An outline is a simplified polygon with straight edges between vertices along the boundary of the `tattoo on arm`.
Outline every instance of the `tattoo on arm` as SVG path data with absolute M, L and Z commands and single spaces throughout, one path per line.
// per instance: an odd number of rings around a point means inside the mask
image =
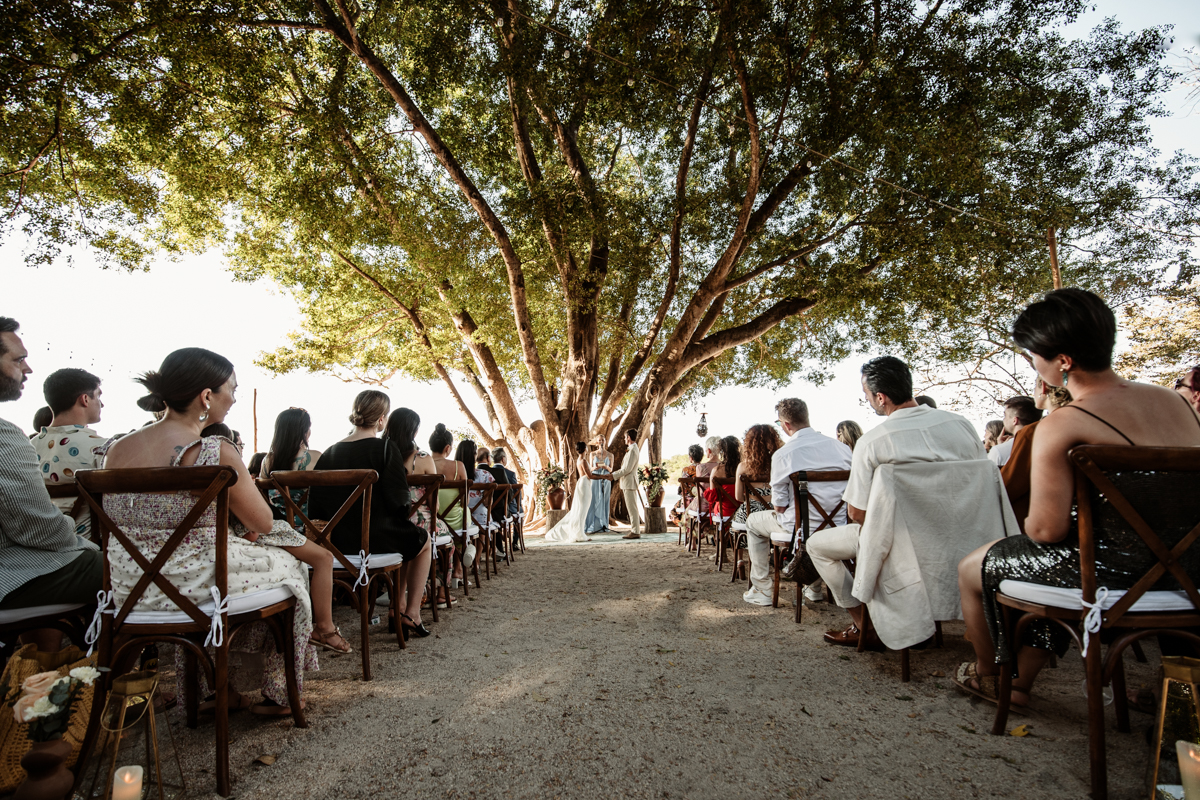
M 174 449 L 175 456 L 169 460 L 169 465 L 174 466 L 176 461 L 180 456 L 184 449 L 182 446 L 176 446 Z

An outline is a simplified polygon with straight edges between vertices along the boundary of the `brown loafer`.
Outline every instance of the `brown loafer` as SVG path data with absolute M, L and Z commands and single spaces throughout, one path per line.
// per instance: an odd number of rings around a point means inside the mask
M 640 535 L 636 533 L 631 532 L 621 537 L 624 539 L 640 539 Z
M 824 635 L 824 639 L 827 643 L 844 646 L 857 647 L 861 632 L 853 623 L 843 630 L 833 630 L 827 631 Z

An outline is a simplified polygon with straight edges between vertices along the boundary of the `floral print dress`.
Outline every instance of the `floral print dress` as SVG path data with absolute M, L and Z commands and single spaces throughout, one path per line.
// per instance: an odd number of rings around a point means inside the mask
M 422 529 L 432 537 L 450 535 L 450 530 L 445 521 L 430 515 L 428 506 L 422 502 L 425 498 L 427 489 L 423 486 L 410 486 L 410 505 L 412 509 L 410 521 Z M 429 457 L 429 454 L 423 451 L 418 451 L 418 458 Z
M 293 555 L 277 547 L 257 545 L 230 533 L 227 541 L 228 593 L 230 597 L 286 586 L 296 598 L 294 625 L 296 673 L 302 691 L 304 670 L 318 670 L 315 647 L 309 642 L 312 630 L 312 609 L 306 568 Z M 151 495 L 106 494 L 103 499 L 104 510 L 137 546 L 145 558 L 152 560 L 193 506 L 194 498 L 186 492 Z M 161 570 L 184 596 L 198 604 L 212 601 L 211 588 L 215 582 L 216 511 L 214 502 L 185 537 Z M 230 647 L 241 652 L 261 652 L 265 657 L 261 689 L 264 698 L 288 706 L 286 675 L 283 656 L 275 651 L 274 641 L 264 623 L 256 623 L 240 630 Z M 110 539 L 108 553 L 114 601 L 119 610 L 144 572 L 115 537 Z M 178 467 L 181 456 L 197 444 L 201 447 L 195 466 L 219 465 L 221 437 L 211 436 L 189 444 L 171 462 Z M 177 605 L 152 583 L 137 602 L 136 611 L 178 611 Z M 176 664 L 182 693 L 183 674 L 181 649 Z M 115 439 L 111 439 L 96 451 L 103 457 Z

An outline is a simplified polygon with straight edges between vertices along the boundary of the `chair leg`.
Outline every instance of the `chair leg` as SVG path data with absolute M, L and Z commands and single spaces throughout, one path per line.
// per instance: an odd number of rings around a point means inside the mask
M 407 588 L 407 570 L 403 568 L 389 573 L 385 573 L 385 579 L 389 586 L 389 616 L 394 622 L 395 633 L 399 649 L 404 650 L 406 646 L 403 635 L 403 630 L 400 624 L 400 617 L 399 594 Z M 432 605 L 436 610 L 436 595 Z M 433 584 L 436 591 L 436 579 Z M 390 575 L 390 581 L 386 580 Z
M 295 609 L 293 608 L 281 615 L 280 624 L 282 631 L 283 653 L 289 706 L 295 727 L 300 728 L 308 727 L 303 707 L 296 667 L 296 649 L 297 645 L 294 634 L 294 619 Z
M 195 654 L 189 648 L 184 648 L 184 701 L 186 724 L 188 728 L 195 729 L 198 725 L 198 708 L 199 704 L 198 691 L 198 666 Z
M 902 683 L 907 683 L 911 681 L 910 649 L 906 647 L 901 650 L 901 677 Z
M 372 678 L 370 660 L 369 604 L 368 591 L 368 586 L 358 588 L 359 600 L 358 604 L 360 613 L 360 646 L 362 666 L 363 680 L 369 682 Z
M 1107 786 L 1102 665 L 1100 654 L 1100 643 L 1097 638 L 1085 659 L 1089 736 L 1089 756 L 1091 779 L 1091 800 L 1107 800 Z
M 1126 691 L 1126 678 L 1123 665 L 1123 653 L 1121 657 L 1117 658 L 1113 668 L 1111 681 L 1118 732 L 1129 733 L 1131 729 L 1128 710 L 1128 697 Z
M 1131 646 L 1133 652 L 1137 661 L 1140 663 L 1147 663 L 1147 658 L 1141 646 L 1140 641 L 1134 641 Z
M 215 706 L 214 711 L 216 735 L 216 751 L 215 766 L 217 793 L 223 797 L 228 797 L 232 792 L 229 764 L 229 717 L 228 698 L 229 694 L 228 675 L 228 638 L 223 645 L 216 648 L 215 679 Z
M 783 551 L 771 545 L 770 555 L 773 571 L 772 607 L 777 609 L 778 605 L 779 592 L 781 580 L 781 569 L 783 557 Z
M 798 580 L 795 583 L 795 624 L 801 624 L 802 620 L 802 616 L 803 598 L 802 594 L 803 588 Z
M 942 621 L 935 621 L 935 645 L 940 648 L 943 646 L 943 640 Z

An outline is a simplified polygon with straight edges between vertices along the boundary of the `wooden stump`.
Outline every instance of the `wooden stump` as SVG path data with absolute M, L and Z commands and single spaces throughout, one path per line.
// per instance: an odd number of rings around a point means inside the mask
M 659 507 L 651 507 L 646 509 L 646 519 L 644 532 L 650 534 L 667 532 L 666 514 L 666 509 Z
M 548 532 L 551 529 L 569 512 L 566 510 L 547 509 L 546 525 L 544 530 Z

